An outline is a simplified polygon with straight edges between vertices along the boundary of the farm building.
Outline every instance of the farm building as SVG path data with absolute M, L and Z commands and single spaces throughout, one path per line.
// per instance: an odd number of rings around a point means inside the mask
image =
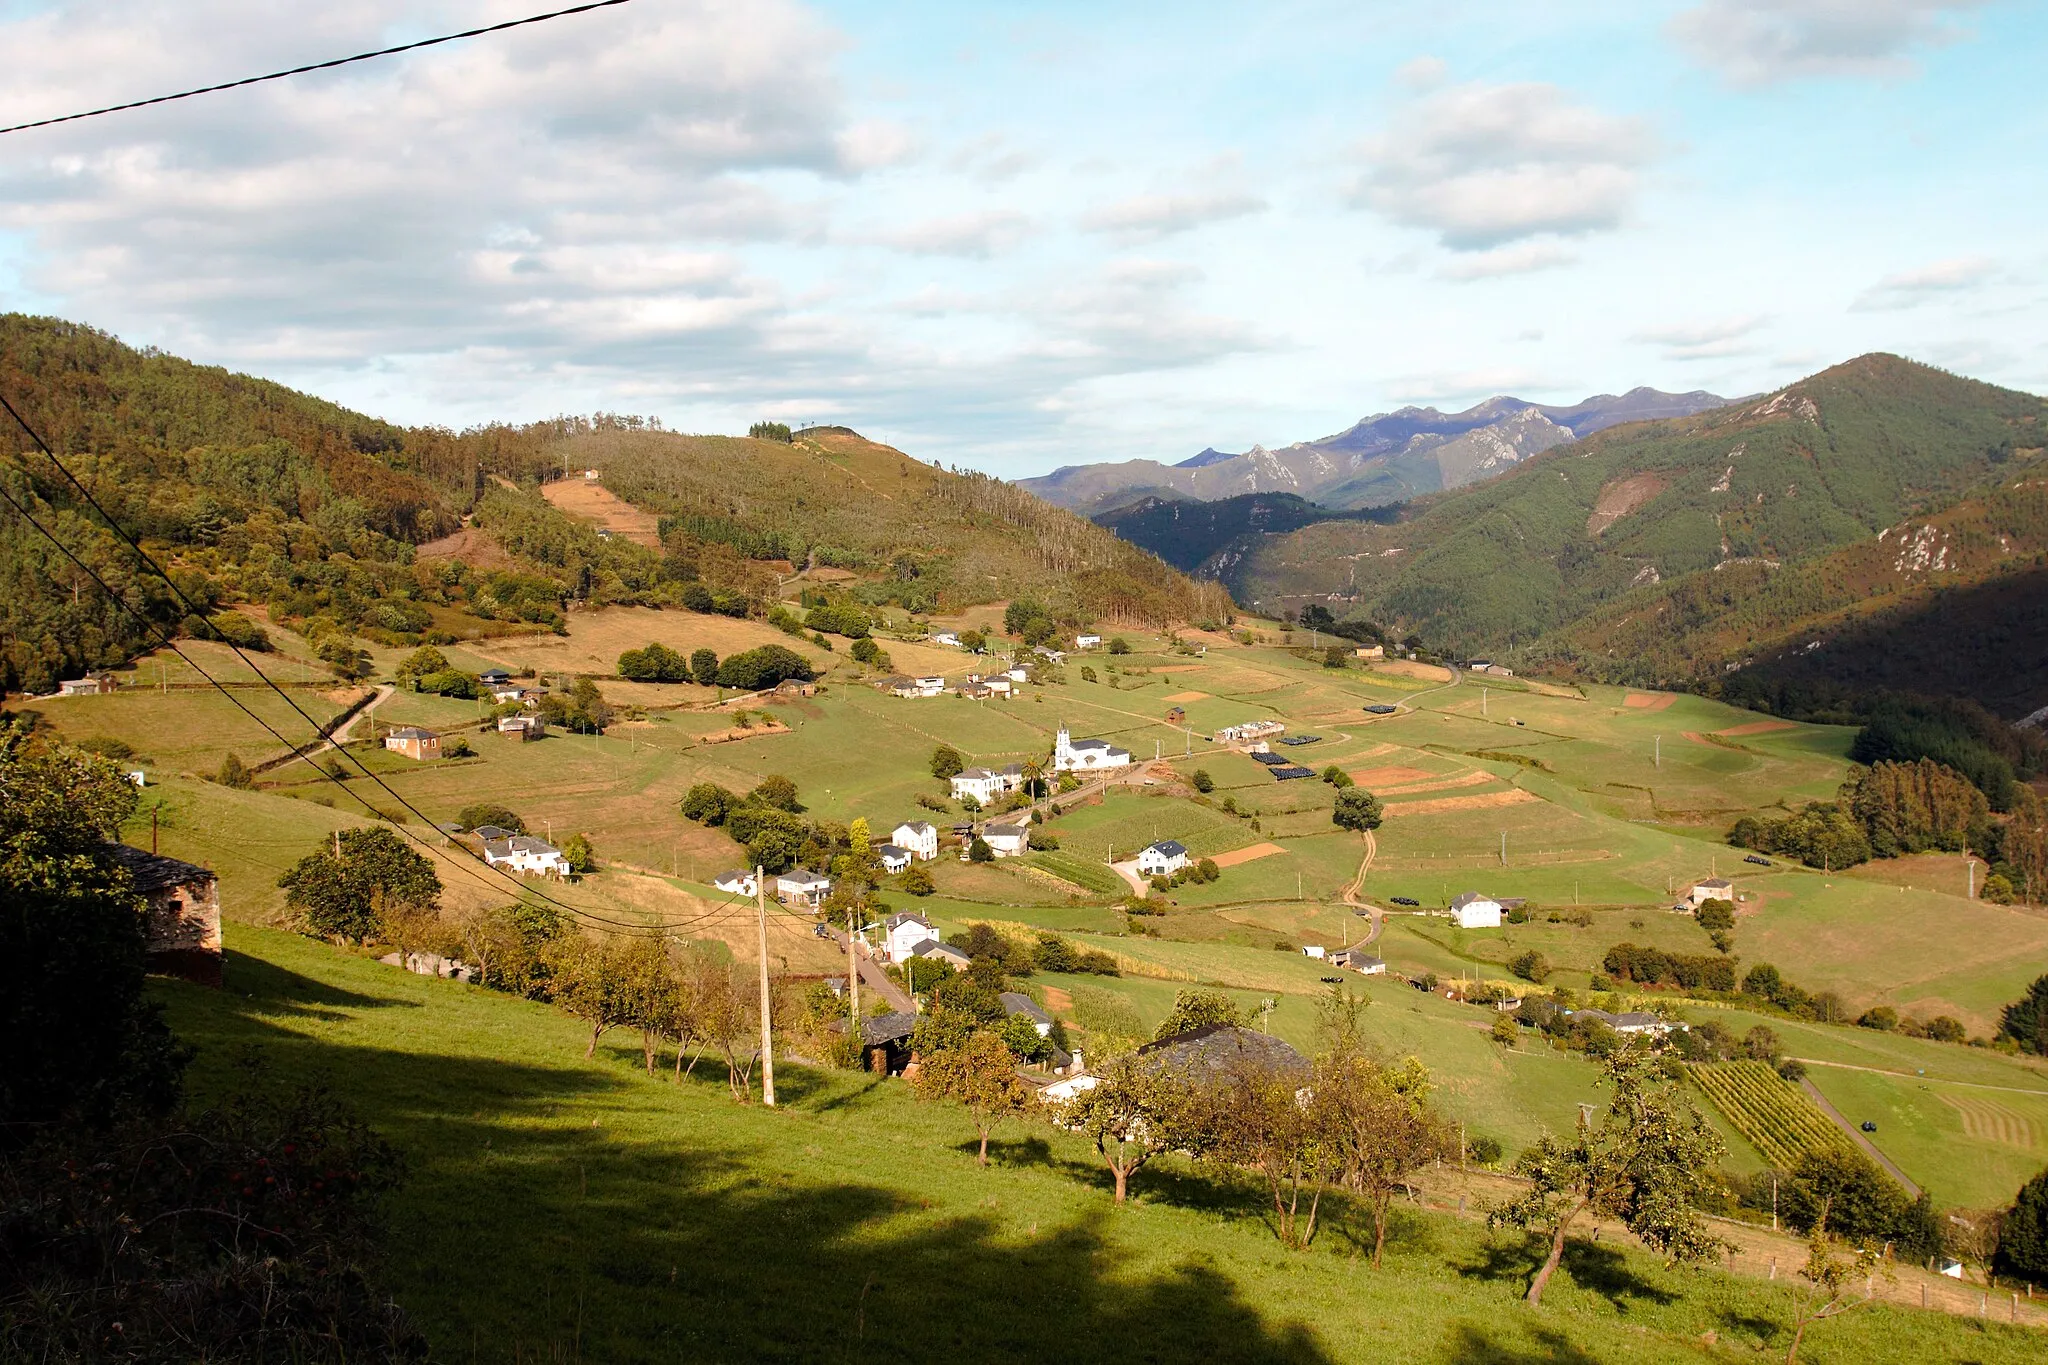
M 1027 995 L 1020 992 L 1006 991 L 998 995 L 1007 1017 L 1024 1017 L 1031 1022 L 1041 1038 L 1049 1036 L 1053 1022 L 1051 1016 Z
M 957 971 L 964 971 L 971 965 L 972 959 L 964 951 L 935 939 L 928 939 L 913 949 L 913 956 L 932 961 L 942 962 L 953 967 Z
M 526 835 L 515 835 L 502 840 L 485 840 L 483 849 L 486 860 L 492 867 L 508 867 L 517 872 L 557 876 L 567 876 L 571 870 L 565 857 L 560 850 L 543 839 Z
M 1702 880 L 1694 884 L 1689 893 L 1689 902 L 1694 909 L 1708 900 L 1717 899 L 1731 902 L 1735 901 L 1735 890 L 1731 880 L 1717 877 Z
M 1185 724 L 1185 711 L 1183 707 L 1176 705 L 1169 708 L 1165 714 L 1165 719 L 1168 724 L 1177 726 Z
M 776 899 L 783 904 L 812 909 L 818 908 L 830 893 L 832 885 L 830 878 L 803 868 L 795 868 L 778 876 L 776 883 Z
M 1100 739 L 1072 740 L 1067 726 L 1062 722 L 1057 729 L 1053 765 L 1055 771 L 1084 771 L 1129 766 L 1132 760 L 1129 751 L 1113 746 Z
M 920 860 L 929 861 L 938 857 L 938 830 L 927 821 L 908 821 L 898 825 L 891 834 L 891 843 L 904 849 Z
M 1076 649 L 1085 650 L 1095 648 L 1101 644 L 1102 640 L 1099 634 L 1088 633 L 1076 634 L 1075 643 Z
M 1028 826 L 1022 823 L 990 823 L 984 827 L 981 836 L 998 858 L 1021 856 L 1028 848 Z
M 145 900 L 147 970 L 218 987 L 222 980 L 223 949 L 217 879 L 214 873 L 200 866 L 115 843 L 110 852 L 129 872 L 136 890 Z
M 712 883 L 715 888 L 730 894 L 751 897 L 757 894 L 758 882 L 754 871 L 742 869 L 734 869 L 715 875 Z
M 957 648 L 962 647 L 961 639 L 957 632 L 949 631 L 939 631 L 932 636 L 934 643 L 945 646 Z
M 540 715 L 514 715 L 500 718 L 497 724 L 498 733 L 516 735 L 522 742 L 536 740 L 544 737 L 546 731 L 545 722 Z
M 1450 918 L 1461 928 L 1498 928 L 1502 921 L 1502 906 L 1498 901 L 1475 892 L 1465 892 L 1453 899 L 1450 904 Z
M 988 684 L 979 682 L 966 682 L 956 689 L 957 695 L 964 699 L 975 700 L 988 700 L 996 695 L 995 689 Z M 1005 693 L 1007 694 L 1007 681 L 1005 681 Z
M 1233 1025 L 1208 1025 L 1141 1046 L 1136 1053 L 1140 1065 L 1149 1070 L 1193 1077 L 1196 1072 L 1208 1073 L 1204 1079 L 1228 1078 L 1247 1071 L 1306 1072 L 1309 1063 L 1295 1048 L 1269 1035 Z
M 1355 657 L 1366 660 L 1383 660 L 1385 656 L 1385 646 L 1376 644 L 1358 646 L 1355 650 Z
M 875 847 L 874 851 L 886 872 L 893 874 L 905 871 L 914 859 L 910 851 L 894 844 L 885 843 Z
M 102 672 L 92 674 L 80 679 L 60 681 L 57 694 L 65 697 L 111 693 L 117 690 L 119 681 L 110 674 Z
M 1188 849 L 1178 841 L 1166 840 L 1148 846 L 1139 852 L 1136 862 L 1139 873 L 1146 876 L 1170 876 L 1186 867 L 1189 862 Z
M 391 732 L 384 738 L 384 747 L 416 761 L 434 760 L 440 758 L 441 740 L 437 733 L 418 727 L 402 727 Z
M 1286 728 L 1285 723 L 1275 720 L 1261 720 L 1221 728 L 1216 732 L 1215 743 L 1232 744 L 1246 743 L 1283 734 Z
M 913 679 L 917 696 L 925 698 L 933 698 L 943 695 L 947 688 L 946 678 L 938 675 L 923 675 Z
M 1361 947 L 1339 950 L 1329 955 L 1328 959 L 1333 965 L 1347 968 L 1368 975 L 1386 974 L 1387 966 L 1384 960 L 1365 952 Z
M 511 682 L 511 674 L 507 670 L 500 668 L 492 668 L 484 671 L 478 675 L 478 682 L 488 688 L 494 688 L 506 686 Z

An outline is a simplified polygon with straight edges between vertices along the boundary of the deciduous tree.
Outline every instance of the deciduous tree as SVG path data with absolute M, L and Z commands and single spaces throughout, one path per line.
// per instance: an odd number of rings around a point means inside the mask
M 387 828 L 375 826 L 341 831 L 337 840 L 326 841 L 282 875 L 277 884 L 286 891 L 286 902 L 304 934 L 359 944 L 377 934 L 382 916 L 436 908 L 442 887 L 431 861 L 408 846 L 402 836 Z
M 977 1029 L 959 1046 L 923 1055 L 915 1085 L 921 1097 L 929 1099 L 945 1098 L 957 1101 L 970 1112 L 979 1138 L 978 1164 L 988 1165 L 988 1145 L 992 1132 L 1003 1119 L 1026 1112 L 1033 1101 L 1030 1089 L 1015 1072 L 1017 1058 L 1008 1042 L 991 1029 Z

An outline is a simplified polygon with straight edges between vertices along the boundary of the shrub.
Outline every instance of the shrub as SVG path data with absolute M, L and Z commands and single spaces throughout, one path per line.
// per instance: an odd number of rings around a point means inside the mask
M 950 745 L 941 744 L 934 749 L 929 762 L 929 770 L 933 777 L 944 780 L 949 779 L 964 771 L 965 763 L 961 754 Z
M 708 647 L 694 649 L 689 659 L 691 674 L 694 681 L 703 686 L 712 686 L 716 684 L 719 662 L 717 655 Z
M 509 808 L 500 804 L 484 802 L 465 806 L 458 812 L 457 820 L 466 829 L 472 830 L 486 826 L 494 826 L 522 834 L 527 831 L 521 817 Z
M 231 752 L 224 757 L 214 779 L 221 786 L 241 790 L 251 789 L 254 785 L 254 776 L 238 756 Z
M 622 653 L 616 661 L 619 676 L 628 680 L 668 683 L 690 681 L 693 676 L 689 662 L 678 652 L 660 643 L 651 643 L 643 648 Z
M 816 673 L 804 658 L 786 647 L 770 644 L 729 656 L 720 664 L 715 680 L 717 684 L 749 691 L 771 688 L 786 680 L 810 681 Z
M 969 849 L 969 860 L 976 863 L 989 863 L 995 860 L 995 854 L 991 846 L 980 836 L 976 834 L 971 843 Z
M 1510 960 L 1507 965 L 1515 976 L 1533 983 L 1542 983 L 1551 975 L 1552 968 L 1546 956 L 1539 951 L 1529 950 Z
M 1191 775 L 1191 784 L 1196 791 L 1205 794 L 1212 792 L 1215 786 L 1213 778 L 1206 770 L 1198 769 Z

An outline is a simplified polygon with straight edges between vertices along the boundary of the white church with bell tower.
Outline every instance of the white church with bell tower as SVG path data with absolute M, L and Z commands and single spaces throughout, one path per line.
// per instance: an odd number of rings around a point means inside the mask
M 1082 772 L 1129 766 L 1133 760 L 1130 752 L 1099 739 L 1072 740 L 1067 726 L 1063 722 L 1057 727 L 1052 769 L 1056 772 Z

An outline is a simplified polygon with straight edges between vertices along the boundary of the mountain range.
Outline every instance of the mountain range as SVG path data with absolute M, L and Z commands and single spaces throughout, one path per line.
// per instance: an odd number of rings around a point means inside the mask
M 1173 466 L 1147 459 L 1064 467 L 1047 476 L 1019 481 L 1021 486 L 1048 502 L 1095 516 L 1146 498 L 1212 500 L 1257 493 L 1289 494 L 1340 510 L 1380 506 L 1485 480 L 1540 452 L 1622 423 L 1685 416 L 1726 404 L 1729 400 L 1704 391 L 1676 394 L 1638 387 L 1620 396 L 1601 394 L 1569 406 L 1548 406 L 1500 395 L 1455 414 L 1413 406 L 1364 418 L 1337 434 L 1273 449 L 1260 445 L 1235 455 L 1210 448 Z
M 1482 651 L 1545 670 L 1641 684 L 1702 685 L 1767 667 L 1775 677 L 1971 695 L 2017 717 L 2048 703 L 2048 613 L 2038 605 L 2048 566 L 2048 401 L 1885 354 L 1867 354 L 1769 394 L 1681 417 L 1619 425 L 1531 457 L 1486 483 L 1420 498 L 1389 518 L 1329 517 L 1273 533 L 1250 530 L 1210 551 L 1199 571 L 1227 584 L 1239 601 L 1270 615 L 1314 601 L 1454 654 Z

